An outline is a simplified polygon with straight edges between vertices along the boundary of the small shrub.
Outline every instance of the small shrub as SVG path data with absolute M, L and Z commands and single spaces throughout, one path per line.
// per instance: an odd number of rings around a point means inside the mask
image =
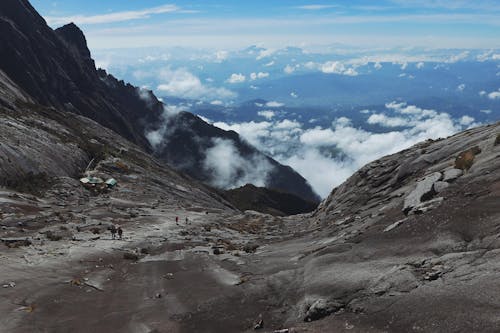
M 117 161 L 115 164 L 116 168 L 120 170 L 125 173 L 129 172 L 129 166 L 124 163 L 120 161 Z
M 474 162 L 475 156 L 481 153 L 481 149 L 477 146 L 462 152 L 458 155 L 455 161 L 455 168 L 460 169 L 465 171 L 469 170 L 472 166 Z

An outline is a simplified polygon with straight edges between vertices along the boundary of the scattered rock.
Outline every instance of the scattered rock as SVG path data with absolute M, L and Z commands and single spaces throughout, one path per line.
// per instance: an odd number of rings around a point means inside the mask
M 127 260 L 130 260 L 135 261 L 139 260 L 139 258 L 137 254 L 129 252 L 126 252 L 123 254 L 123 258 Z
M 260 319 L 254 326 L 254 330 L 256 330 L 263 329 L 264 327 L 264 323 L 263 319 Z
M 16 238 L 1 238 L 0 241 L 4 243 L 7 247 L 12 248 L 17 248 L 23 246 L 29 246 L 33 243 L 28 239 Z
M 453 168 L 445 171 L 444 172 L 443 181 L 449 182 L 453 181 L 463 175 L 463 171 L 460 169 Z
M 288 329 L 281 329 L 277 330 L 274 330 L 273 333 L 288 333 L 291 331 Z
M 400 220 L 390 225 L 384 229 L 384 232 L 388 232 L 394 229 L 405 222 L 406 221 L 406 217 L 405 219 Z
M 53 232 L 49 230 L 50 231 L 46 231 L 45 234 L 46 238 L 51 241 L 60 241 L 62 238 L 62 236 Z
M 304 318 L 304 322 L 309 322 L 317 320 L 327 316 L 337 311 L 343 307 L 343 304 L 336 301 L 331 301 L 324 299 L 318 299 L 309 307 Z
M 451 185 L 447 182 L 443 181 L 437 181 L 439 182 L 435 182 L 433 188 L 436 193 L 440 193 L 441 192 L 445 189 L 449 187 Z
M 416 188 L 405 198 L 403 212 L 407 215 L 414 209 L 422 204 L 422 201 L 425 201 L 431 198 L 435 194 L 434 189 L 434 183 L 438 181 L 442 178 L 442 174 L 440 172 L 436 172 L 428 176 L 418 182 Z
M 440 197 L 427 201 L 423 202 L 417 206 L 413 208 L 412 213 L 417 214 L 422 214 L 430 210 L 437 208 L 444 200 L 444 198 Z
M 243 249 L 246 253 L 255 253 L 257 249 L 260 246 L 256 244 L 248 244 L 244 246 Z

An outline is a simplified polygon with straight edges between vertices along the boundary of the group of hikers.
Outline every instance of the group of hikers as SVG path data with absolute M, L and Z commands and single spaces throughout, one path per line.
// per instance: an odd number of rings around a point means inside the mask
M 117 237 L 121 240 L 123 236 L 123 231 L 121 227 L 122 226 L 118 226 L 112 225 L 109 229 L 111 233 L 112 237 L 112 239 L 116 239 Z M 179 225 L 179 218 L 177 215 L 175 219 L 176 225 Z M 189 224 L 189 220 L 187 216 L 185 219 L 185 223 L 188 224 Z
M 112 237 L 112 239 L 116 239 L 117 233 L 119 239 L 122 239 L 123 235 L 123 231 L 121 227 L 121 226 L 116 227 L 115 225 L 112 225 L 109 229 L 111 233 Z

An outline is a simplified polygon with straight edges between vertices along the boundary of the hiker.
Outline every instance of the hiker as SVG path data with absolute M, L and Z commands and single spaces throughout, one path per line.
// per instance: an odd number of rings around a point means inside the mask
M 112 239 L 115 239 L 116 237 L 117 230 L 115 226 L 116 225 L 112 225 L 110 228 L 110 231 L 112 235 Z
M 175 220 L 176 224 L 177 226 L 178 224 L 179 217 L 177 215 Z
M 122 239 L 123 231 L 121 227 L 118 227 L 117 232 L 120 240 Z
M 185 219 L 186 224 L 189 224 L 189 221 L 187 216 Z

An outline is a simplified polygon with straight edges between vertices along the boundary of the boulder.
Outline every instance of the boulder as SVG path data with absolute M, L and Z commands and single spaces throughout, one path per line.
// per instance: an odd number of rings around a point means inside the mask
M 442 191 L 450 186 L 451 185 L 447 182 L 443 181 L 438 181 L 436 182 L 435 182 L 433 187 L 435 192 L 438 193 L 442 192 Z
M 453 181 L 463 175 L 463 171 L 460 169 L 453 168 L 445 171 L 444 172 L 443 181 L 449 182 Z
M 343 304 L 338 302 L 324 299 L 317 299 L 309 308 L 305 314 L 304 321 L 308 322 L 317 320 L 327 316 L 337 311 L 343 307 Z
M 422 203 L 426 199 L 434 193 L 434 183 L 438 181 L 442 178 L 442 174 L 440 172 L 436 172 L 427 176 L 423 179 L 418 182 L 416 188 L 405 198 L 404 202 L 404 206 L 403 210 L 405 214 L 407 214 Z

